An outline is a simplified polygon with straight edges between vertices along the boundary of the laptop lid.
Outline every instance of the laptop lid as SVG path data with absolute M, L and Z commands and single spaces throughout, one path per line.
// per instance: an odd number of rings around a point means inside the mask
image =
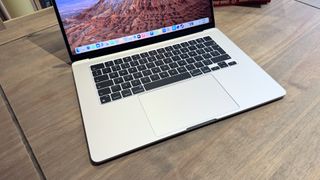
M 182 36 L 194 33 L 215 27 L 212 0 L 117 0 L 52 0 L 57 17 L 66 45 L 68 52 L 72 62 L 79 60 L 96 57 L 138 47 Z

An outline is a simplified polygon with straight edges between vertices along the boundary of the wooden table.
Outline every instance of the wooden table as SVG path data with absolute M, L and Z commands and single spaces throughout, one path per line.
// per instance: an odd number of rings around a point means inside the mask
M 22 30 L 17 30 L 19 35 L 16 39 L 10 34 L 0 32 L 0 53 L 0 82 L 4 93 L 1 108 L 1 136 L 7 134 L 9 139 L 17 139 L 13 143 L 0 142 L 0 179 L 45 179 L 144 179 L 148 180 L 157 179 L 320 179 L 320 173 L 320 11 L 292 0 L 276 0 L 262 8 L 232 7 L 217 8 L 215 12 L 218 27 L 248 54 L 287 90 L 287 96 L 281 100 L 166 141 L 99 166 L 92 166 L 89 160 L 75 88 L 67 54 L 63 40 L 52 11 L 47 16 L 48 28 L 44 28 L 31 19 L 28 20 L 41 30 L 31 29 L 31 33 L 23 35 Z M 19 133 L 13 133 L 17 128 Z M 1 141 L 10 141 L 2 138 Z

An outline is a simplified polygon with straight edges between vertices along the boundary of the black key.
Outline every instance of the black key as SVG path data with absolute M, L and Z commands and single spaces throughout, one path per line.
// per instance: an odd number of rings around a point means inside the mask
M 221 47 L 217 45 L 218 46 L 212 46 L 213 49 L 216 50 L 221 54 L 226 54 L 226 53 Z
M 99 97 L 100 96 L 102 96 L 110 94 L 111 92 L 110 88 L 108 88 L 110 87 L 98 90 Z
M 191 45 L 191 46 L 196 44 L 198 43 L 194 40 L 191 40 L 187 42 Z
M 211 60 L 206 60 L 202 61 L 204 63 L 202 64 L 209 65 L 213 64 Z
M 189 58 L 189 55 L 188 54 L 182 54 L 179 56 L 183 59 L 185 59 Z
M 138 68 L 137 69 L 140 71 L 146 70 L 148 68 L 144 65 L 140 65 L 136 67 Z
M 199 43 L 203 43 L 205 41 L 201 38 L 195 40 Z
M 113 101 L 116 100 L 121 99 L 121 95 L 120 92 L 115 93 L 111 94 L 111 97 Z
M 173 53 L 169 52 L 168 52 L 164 53 L 165 58 L 166 57 L 170 57 L 173 56 Z
M 111 68 L 107 67 L 109 68 L 106 68 L 102 69 L 103 74 L 107 74 L 111 72 Z
M 145 58 L 141 59 L 140 58 L 139 62 L 141 65 L 144 64 L 148 63 L 148 60 Z
M 114 66 L 114 62 L 112 61 L 107 61 L 109 62 L 105 62 L 105 66 L 108 67 Z
M 160 76 L 157 74 L 153 74 L 155 75 L 151 75 L 150 77 L 152 81 L 155 81 L 160 79 Z
M 164 48 L 166 49 L 164 50 L 169 51 L 173 51 L 175 49 L 171 46 L 169 46 Z
M 112 66 L 112 68 L 113 72 L 121 70 L 121 69 L 120 65 L 115 65 L 117 66 Z
M 128 69 L 129 73 L 134 73 L 138 71 L 136 67 L 133 67 Z
M 201 56 L 197 56 L 195 57 L 194 57 L 196 61 L 201 61 L 205 59 Z
M 137 61 L 131 61 L 130 63 L 131 67 L 138 66 L 139 64 L 139 62 Z
M 212 51 L 214 52 L 210 52 L 210 53 L 213 57 L 218 56 L 221 54 L 217 51 Z
M 100 97 L 100 100 L 102 104 L 106 103 L 111 101 L 111 100 L 110 96 L 102 96 L 104 97 Z
M 178 73 L 179 72 L 175 69 L 172 69 L 168 71 L 171 76 L 177 75 Z
M 97 71 L 95 70 L 101 69 L 105 67 L 103 63 L 100 64 L 92 65 L 91 68 L 92 71 Z
M 175 50 L 171 52 L 175 55 L 179 55 L 182 54 L 180 50 Z
M 174 50 L 175 49 L 179 49 L 183 47 L 179 44 L 175 44 L 177 45 L 173 45 Z
M 203 49 L 199 49 L 195 51 L 199 54 L 203 54 L 206 53 Z
M 238 63 L 234 61 L 230 62 L 227 64 L 230 66 L 236 65 Z
M 201 70 L 204 74 L 205 73 L 211 72 L 210 68 L 205 66 L 206 67 L 202 67 Z
M 196 47 L 200 49 L 206 47 L 202 44 L 197 44 Z
M 111 87 L 111 89 L 113 93 L 116 92 L 120 91 L 121 90 L 121 86 L 119 85 L 115 85 Z
M 183 66 L 187 65 L 187 62 L 185 60 L 182 60 L 177 62 L 179 65 L 179 66 Z
M 109 74 L 111 80 L 112 79 L 119 77 L 119 74 L 117 72 L 113 72 Z
M 154 74 L 161 72 L 161 69 L 158 67 L 153 68 L 151 69 Z
M 124 62 L 128 62 L 132 61 L 132 58 L 130 56 L 128 57 L 123 58 Z
M 207 36 L 203 38 L 205 41 L 212 41 L 212 38 L 209 36 Z
M 141 83 L 139 79 L 131 81 L 132 86 L 134 87 L 140 85 Z
M 185 53 L 189 52 L 189 49 L 188 48 L 183 48 L 179 50 L 183 53 Z
M 150 56 L 149 55 L 146 51 L 145 53 L 141 53 L 140 55 L 142 58 L 146 58 Z
M 177 69 L 179 73 L 183 73 L 187 71 L 188 70 L 184 67 L 181 67 L 177 68 Z
M 92 73 L 94 77 L 102 75 L 102 71 L 99 69 L 95 71 L 92 71 Z
M 197 76 L 202 74 L 202 72 L 198 69 L 194 69 L 196 70 L 192 70 L 189 72 L 193 75 L 191 76 Z
M 200 68 L 204 66 L 202 62 L 196 62 L 194 65 L 198 68 Z
M 121 59 L 117 59 L 113 61 L 116 63 L 114 64 L 118 65 L 123 63 L 123 60 Z
M 156 51 L 160 54 L 161 54 L 166 52 L 164 48 L 161 48 Z
M 159 77 L 164 78 L 169 77 L 169 74 L 166 72 L 162 72 L 158 74 L 161 76 Z
M 194 51 L 190 52 L 187 54 L 191 57 L 197 56 L 197 53 Z
M 211 46 L 216 45 L 214 41 L 208 41 L 204 43 L 203 44 L 208 47 L 209 46 Z
M 221 68 L 218 66 L 214 66 L 216 67 L 212 67 L 211 70 L 214 71 L 219 70 Z
M 192 58 L 189 58 L 185 60 L 190 64 L 194 63 L 196 61 Z
M 166 71 L 170 69 L 168 65 L 162 65 L 164 66 L 160 66 L 160 67 L 162 71 Z
M 156 58 L 159 60 L 164 59 L 166 57 L 162 54 L 158 54 L 160 55 L 156 55 Z
M 123 63 L 125 64 L 121 64 L 122 69 L 125 69 L 130 68 L 130 64 L 128 63 Z
M 127 97 L 132 95 L 131 91 L 129 90 L 131 89 L 126 89 L 121 92 L 121 93 L 123 97 Z
M 97 89 L 100 89 L 111 86 L 114 84 L 112 80 L 107 80 L 109 81 L 106 81 L 99 83 L 96 84 Z
M 180 56 L 173 56 L 172 59 L 173 61 L 177 61 L 181 60 Z
M 182 47 L 188 47 L 189 46 L 188 42 L 184 42 L 180 44 Z
M 195 66 L 192 64 L 190 64 L 185 67 L 190 71 L 195 69 Z
M 157 51 L 153 50 L 148 52 L 150 56 L 153 56 L 157 55 Z
M 137 60 L 141 58 L 142 57 L 138 54 L 134 55 L 132 57 L 133 60 Z
M 126 82 L 121 84 L 122 89 L 128 89 L 132 87 L 130 83 L 131 82 Z
M 165 64 L 164 63 L 162 60 L 157 60 L 159 61 L 155 61 L 156 66 L 160 66 Z
M 223 62 L 221 62 L 217 64 L 220 66 L 218 67 L 223 68 L 228 67 L 227 63 Z
M 141 72 L 140 72 L 133 74 L 133 75 L 135 79 L 139 79 L 139 78 L 143 77 L 143 76 Z
M 171 58 L 166 58 L 165 60 L 164 58 L 164 63 L 168 64 L 173 62 Z
M 210 47 L 206 47 L 206 48 L 203 49 L 207 52 L 211 52 L 215 50 Z
M 124 81 L 122 77 L 120 77 L 115 79 L 114 78 L 114 83 L 117 84 L 123 83 Z
M 171 63 L 169 64 L 170 68 L 175 68 L 179 67 L 177 63 L 173 62 L 175 63 Z
M 151 82 L 150 78 L 148 77 L 143 77 L 145 78 L 141 78 L 141 82 L 144 84 Z
M 139 86 L 132 88 L 132 90 L 133 94 L 137 94 L 145 91 L 144 90 L 144 89 L 142 85 L 139 85 Z
M 204 54 L 202 56 L 206 59 L 208 59 L 212 57 L 209 53 Z
M 141 73 L 145 76 L 148 76 L 152 74 L 153 73 L 149 70 L 146 70 Z
M 226 54 L 224 55 L 220 55 L 222 56 L 215 57 L 210 60 L 214 63 L 216 63 L 221 62 L 232 58 L 228 55 Z
M 126 75 L 128 76 L 124 76 L 124 80 L 127 81 L 125 82 L 133 80 L 133 76 L 131 75 Z
M 154 89 L 160 87 L 161 87 L 165 85 L 180 81 L 186 79 L 190 78 L 192 76 L 187 72 L 185 73 L 184 73 L 174 76 L 164 79 L 157 81 L 152 82 L 147 84 L 145 84 L 145 89 L 148 90 Z
M 148 62 L 152 62 L 158 60 L 153 56 L 147 58 L 148 60 Z
M 103 76 L 98 76 L 94 78 L 94 79 L 96 83 L 104 81 L 109 79 L 108 76 L 109 75 L 101 75 Z
M 151 69 L 152 68 L 156 67 L 154 63 L 152 62 L 147 64 L 146 63 L 147 68 Z
M 197 47 L 195 46 L 190 46 L 188 47 L 190 51 L 193 51 L 197 49 Z

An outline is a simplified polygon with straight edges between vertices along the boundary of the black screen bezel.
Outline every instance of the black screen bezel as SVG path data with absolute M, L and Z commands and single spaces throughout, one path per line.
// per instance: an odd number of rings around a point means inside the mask
M 210 2 L 211 13 L 211 17 L 210 17 L 212 22 L 207 24 L 202 25 L 186 29 L 161 35 L 132 42 L 118 45 L 88 52 L 83 53 L 79 54 L 73 54 L 70 47 L 65 31 L 63 25 L 55 0 L 53 0 L 53 5 L 58 22 L 67 48 L 70 59 L 73 62 L 85 59 L 89 59 L 118 52 L 139 47 L 156 43 L 183 36 L 191 34 L 215 27 L 214 13 L 213 8 L 213 4 L 211 0 L 207 0 Z

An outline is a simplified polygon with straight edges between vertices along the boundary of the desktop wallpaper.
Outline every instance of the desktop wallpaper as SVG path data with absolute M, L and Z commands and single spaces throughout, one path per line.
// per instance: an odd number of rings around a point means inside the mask
M 80 46 L 123 37 L 130 35 L 136 34 L 182 23 L 211 16 L 209 0 L 56 0 L 57 7 L 58 7 L 67 37 L 73 53 L 75 48 Z

